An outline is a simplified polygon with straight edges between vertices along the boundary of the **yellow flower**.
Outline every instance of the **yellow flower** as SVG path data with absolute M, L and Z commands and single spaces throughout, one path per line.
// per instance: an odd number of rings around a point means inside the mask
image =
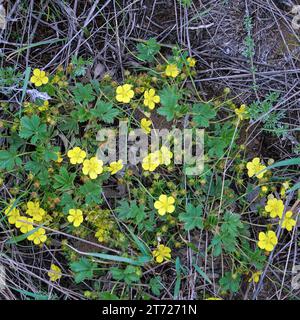
M 132 85 L 128 84 L 124 84 L 123 86 L 118 86 L 116 90 L 116 99 L 118 102 L 129 103 L 130 101 L 134 96 L 134 92 L 132 89 Z
M 288 230 L 286 231 L 291 231 L 296 224 L 296 220 L 291 216 L 293 216 L 293 212 L 289 210 L 289 211 L 286 212 L 282 223 L 282 228 Z
M 258 247 L 267 251 L 272 251 L 277 243 L 278 243 L 278 240 L 276 235 L 274 231 L 267 231 L 266 233 L 262 232 L 259 233 L 259 236 Z
M 248 176 L 250 177 L 254 177 L 252 176 L 257 175 L 258 180 L 259 179 L 263 178 L 263 176 L 265 173 L 265 171 L 261 173 L 258 173 L 261 171 L 265 169 L 267 167 L 260 163 L 260 159 L 257 157 L 250 162 L 248 162 L 246 166 L 248 170 Z
M 174 212 L 175 208 L 174 203 L 175 203 L 175 199 L 171 196 L 167 197 L 169 196 L 163 194 L 161 196 L 160 194 L 159 200 L 155 201 L 154 206 L 158 211 L 158 214 L 163 216 L 164 215 L 167 213 L 171 213 Z
M 48 271 L 48 275 L 50 279 L 50 281 L 53 281 L 54 282 L 58 280 L 62 277 L 62 273 L 60 268 L 54 264 L 51 264 L 50 270 Z
M 111 173 L 112 175 L 115 174 L 123 168 L 123 164 L 121 159 L 116 162 L 111 162 L 109 167 L 108 169 Z
M 16 222 L 15 226 L 18 228 L 20 228 L 21 233 L 27 233 L 34 229 L 33 223 L 33 219 L 32 218 L 28 218 L 26 217 L 20 216 L 18 220 Z
M 83 221 L 83 214 L 81 210 L 79 209 L 70 209 L 69 212 L 69 214 L 67 218 L 70 223 L 73 223 L 74 227 L 79 227 L 80 225 Z
M 49 101 L 47 100 L 45 100 L 43 104 L 43 105 L 38 107 L 39 111 L 44 111 L 48 110 L 49 106 Z
M 153 171 L 158 167 L 160 163 L 159 160 L 158 155 L 154 153 L 150 153 L 143 159 L 142 163 L 142 167 L 144 170 L 152 172 Z
M 281 197 L 284 197 L 286 193 L 286 190 L 290 189 L 289 188 L 289 183 L 290 182 L 286 181 L 282 184 L 281 190 L 280 188 L 280 193 Z
M 55 161 L 55 162 L 60 163 L 64 160 L 63 159 L 60 152 L 56 152 L 57 158 Z
M 88 176 L 92 179 L 96 179 L 98 175 L 102 173 L 103 171 L 103 161 L 101 160 L 99 160 L 95 157 L 93 157 L 89 160 L 84 160 L 83 165 L 82 171 L 84 175 L 90 175 Z
M 35 202 L 29 201 L 27 204 L 27 209 L 26 213 L 32 217 L 34 221 L 41 221 L 46 213 L 44 209 L 40 208 L 39 202 Z
M 282 200 L 279 200 L 275 198 L 270 198 L 272 199 L 268 199 L 267 204 L 265 207 L 265 211 L 269 212 L 271 218 L 275 218 L 277 217 L 282 218 L 282 216 L 284 209 L 284 205 Z
M 27 237 L 27 239 L 34 242 L 34 244 L 38 245 L 45 242 L 47 240 L 47 236 L 45 234 L 45 230 L 44 228 L 40 228 L 32 234 Z
M 141 121 L 141 127 L 143 131 L 147 134 L 149 134 L 151 132 L 151 128 L 150 128 L 152 124 L 152 121 L 150 120 L 145 119 L 147 118 L 143 118 Z
M 289 189 L 290 183 L 289 185 L 289 181 L 285 181 L 282 185 L 282 186 L 285 190 Z
M 157 246 L 157 249 L 153 250 L 152 254 L 156 261 L 156 262 L 161 263 L 165 260 L 167 261 L 171 259 L 171 249 L 168 247 L 161 244 Z
M 45 71 L 38 69 L 37 68 L 33 70 L 33 75 L 30 79 L 31 82 L 34 83 L 36 87 L 38 87 L 44 84 L 47 84 L 49 79 L 48 78 L 46 75 Z
M 263 273 L 260 271 L 256 271 L 258 272 L 252 272 L 252 276 L 251 277 L 248 281 L 248 282 L 255 281 L 253 282 L 258 283 L 260 278 L 260 275 Z
M 191 67 L 195 67 L 196 63 L 196 59 L 191 57 L 188 57 L 187 60 L 189 66 Z
M 70 163 L 73 164 L 81 164 L 84 160 L 86 157 L 86 152 L 82 150 L 81 149 L 80 147 L 76 147 L 68 151 L 67 155 L 70 159 Z
M 5 216 L 6 214 L 8 218 L 8 222 L 11 224 L 15 224 L 18 219 L 19 219 L 20 215 L 20 213 L 18 209 L 16 208 L 12 208 L 12 205 L 10 205 L 5 211 Z
M 249 117 L 247 108 L 245 104 L 243 104 L 239 107 L 241 108 L 236 108 L 235 111 L 236 114 L 241 121 L 244 120 L 248 119 Z
M 176 78 L 180 72 L 177 66 L 178 65 L 172 64 L 168 64 L 166 68 L 165 73 L 168 77 L 171 77 Z
M 268 192 L 268 187 L 266 186 L 262 186 L 261 189 L 262 192 L 264 193 Z
M 95 236 L 98 240 L 100 242 L 104 242 L 106 238 L 108 235 L 106 230 L 102 228 L 101 228 L 96 232 Z
M 52 80 L 51 82 L 54 84 L 57 84 L 60 80 L 60 76 L 59 75 L 55 75 Z
M 160 101 L 160 97 L 157 95 L 155 95 L 155 90 L 153 89 L 149 89 L 151 90 L 146 90 L 144 93 L 144 105 L 148 107 L 151 111 L 152 110 L 155 108 L 155 104 L 159 103 Z
M 166 146 L 162 146 L 160 150 L 158 152 L 159 161 L 161 165 L 170 165 L 173 154 Z

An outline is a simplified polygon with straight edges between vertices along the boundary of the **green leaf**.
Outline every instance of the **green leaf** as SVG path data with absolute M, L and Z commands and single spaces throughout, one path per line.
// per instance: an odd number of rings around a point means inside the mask
M 92 181 L 88 180 L 85 184 L 81 186 L 79 190 L 81 194 L 85 197 L 85 201 L 87 205 L 98 204 L 100 204 L 102 201 L 101 195 L 102 189 L 98 182 L 96 183 Z
M 208 103 L 196 103 L 198 104 L 194 104 L 192 109 L 193 115 L 193 120 L 199 128 L 200 127 L 205 127 L 205 128 L 209 126 L 209 120 L 215 118 L 216 114 L 217 114 L 212 105 Z
M 241 251 L 240 251 L 243 258 L 246 262 L 247 264 L 252 265 L 255 269 L 260 270 L 262 270 L 265 265 L 267 257 L 266 256 L 264 253 L 264 251 L 258 248 L 256 248 L 253 250 L 250 246 L 248 241 L 246 240 L 245 240 L 242 246 L 242 247 Z
M 91 263 L 88 259 L 84 258 L 82 258 L 78 261 L 74 262 L 73 261 L 70 265 L 71 270 L 75 273 L 75 282 L 78 283 L 79 283 L 87 279 L 92 279 L 94 274 L 94 272 L 97 266 L 95 263 Z
M 178 258 L 177 256 L 175 263 L 176 275 L 176 280 L 174 290 L 174 301 L 176 298 L 177 300 L 179 295 L 181 284 L 181 271 L 182 267 L 179 256 Z
M 11 287 L 14 291 L 19 292 L 19 293 L 31 298 L 34 298 L 36 300 L 48 300 L 49 298 L 48 296 L 41 293 L 35 293 L 27 291 L 28 290 L 19 289 Z
M 119 110 L 115 108 L 113 108 L 113 104 L 112 103 L 108 103 L 100 100 L 101 101 L 98 101 L 95 108 L 90 111 L 93 116 L 98 117 L 98 118 L 106 123 L 110 124 L 114 122 L 114 120 L 119 114 Z
M 299 182 L 295 184 L 292 188 L 288 189 L 286 193 L 288 194 L 289 193 L 297 190 L 300 189 L 300 182 Z
M 141 276 L 140 269 L 131 265 L 128 265 L 124 270 L 117 268 L 113 268 L 111 269 L 112 275 L 114 279 L 119 281 L 123 281 L 128 284 L 130 284 L 133 282 L 137 282 L 139 281 Z
M 75 202 L 71 195 L 67 193 L 63 193 L 62 198 L 61 196 L 61 201 L 59 202 L 59 206 L 61 207 L 64 214 L 67 214 L 70 209 L 75 208 L 76 208 L 78 204 Z
M 39 181 L 41 185 L 41 186 L 45 186 L 50 184 L 49 177 L 49 172 L 46 170 L 44 170 L 40 172 L 37 176 Z
M 212 284 L 212 283 L 208 276 L 207 275 L 199 266 L 195 265 L 194 264 L 195 269 L 199 274 L 201 276 L 210 284 Z
M 31 161 L 29 160 L 25 165 L 25 170 L 28 171 L 33 172 L 31 173 L 37 174 L 42 171 L 47 171 L 48 169 L 44 164 L 39 161 L 35 160 Z
M 95 98 L 93 89 L 91 85 L 91 84 L 84 85 L 81 83 L 77 83 L 74 89 L 73 90 L 74 98 L 75 102 L 79 103 L 83 102 L 82 103 L 88 104 L 90 102 L 94 101 Z
M 22 90 L 22 94 L 20 103 L 22 106 L 22 103 L 24 100 L 26 93 L 26 89 L 27 89 L 30 78 L 31 71 L 31 67 L 26 67 L 24 79 Z M 20 110 L 19 115 L 21 115 L 21 107 Z
M 54 161 L 58 159 L 57 153 L 60 149 L 60 148 L 56 146 L 51 146 L 53 145 L 49 144 L 48 145 L 44 147 L 45 146 L 38 147 L 37 150 L 42 153 L 42 155 L 43 159 L 47 162 L 52 161 Z
M 145 211 L 144 210 L 145 206 L 139 206 L 137 205 L 135 200 L 128 202 L 125 200 L 120 201 L 120 205 L 116 210 L 120 219 L 127 220 L 133 220 L 134 223 L 138 225 L 145 219 L 146 215 Z
M 240 220 L 240 215 L 231 213 L 230 212 L 226 212 L 223 219 L 224 221 L 221 227 L 221 231 L 225 233 L 227 233 L 233 236 L 237 236 L 239 232 L 240 231 L 238 230 L 243 228 L 243 225 L 241 221 Z
M 265 168 L 262 172 L 266 170 L 270 170 L 276 168 L 284 166 L 291 166 L 295 165 L 299 166 L 300 164 L 300 158 L 291 158 L 293 159 L 288 159 L 277 162 Z
M 148 256 L 150 259 L 151 255 L 151 251 L 149 249 L 142 240 L 137 237 L 128 227 L 128 230 L 131 236 L 139 249 L 142 254 L 146 257 Z
M 120 298 L 119 297 L 115 295 L 110 292 L 106 291 L 102 292 L 100 292 L 99 295 L 99 299 L 102 300 L 120 300 Z
M 184 222 L 184 226 L 185 230 L 189 231 L 194 229 L 197 228 L 201 229 L 204 227 L 203 222 L 202 216 L 203 214 L 202 207 L 203 206 L 199 205 L 195 208 L 192 204 L 188 204 L 186 208 L 186 212 L 181 213 L 179 216 L 179 220 L 183 222 Z
M 221 138 L 217 137 L 208 137 L 210 138 L 206 139 L 207 145 L 209 149 L 208 151 L 208 155 L 211 157 L 217 156 L 215 157 L 219 158 L 222 158 L 225 152 L 225 147 L 226 149 L 227 145 Z
M 47 131 L 47 127 L 46 124 L 42 124 L 40 123 L 40 119 L 37 115 L 33 115 L 30 119 L 28 116 L 21 117 L 21 125 L 19 133 L 19 136 L 22 138 L 27 139 L 31 138 L 31 143 L 35 145 L 38 140 L 44 140 L 46 136 Z
M 214 256 L 220 255 L 223 249 L 227 252 L 230 253 L 234 252 L 236 249 L 239 233 L 245 228 L 240 220 L 240 215 L 231 213 L 230 212 L 226 212 L 223 218 L 223 222 L 220 228 L 219 234 L 216 234 L 213 239 L 210 247 L 214 247 Z
M 221 278 L 219 282 L 223 290 L 232 292 L 233 293 L 239 292 L 238 291 L 240 287 L 241 278 L 240 274 L 233 274 L 230 272 L 225 272 L 225 275 Z
M 88 111 L 86 107 L 80 105 L 76 107 L 76 110 L 73 110 L 71 113 L 72 118 L 76 120 L 76 122 L 84 122 L 89 120 L 90 118 L 90 114 L 89 109 Z
M 22 163 L 22 161 L 17 152 L 14 148 L 10 148 L 10 150 L 0 150 L 0 169 L 10 170 L 14 169 L 15 166 L 20 166 Z
M 141 256 L 137 257 L 137 260 L 130 258 L 119 256 L 107 254 L 98 253 L 94 252 L 87 252 L 86 254 L 89 256 L 98 258 L 111 261 L 120 262 L 134 265 L 139 266 L 143 265 L 148 262 L 150 261 L 148 256 Z
M 156 54 L 158 53 L 160 49 L 160 45 L 157 42 L 155 38 L 151 38 L 144 43 L 139 43 L 137 46 L 138 53 L 137 56 L 141 61 L 148 62 L 153 62 Z
M 233 124 L 229 122 L 227 122 L 222 125 L 221 126 L 218 122 L 215 126 L 215 136 L 219 136 L 221 140 L 229 146 L 234 136 L 234 134 L 236 139 L 237 138 L 237 134 L 235 134 L 235 132 L 235 128 Z
M 161 291 L 163 288 L 162 284 L 161 283 L 162 280 L 160 276 L 156 276 L 156 277 L 150 279 L 149 284 L 151 290 L 154 295 L 159 296 Z
M 72 65 L 73 67 L 71 73 L 72 76 L 77 77 L 83 76 L 87 73 L 86 72 L 87 67 L 92 65 L 93 63 L 92 59 L 90 58 L 86 60 L 82 57 L 73 56 L 71 60 Z
M 67 167 L 61 167 L 59 173 L 59 175 L 55 175 L 54 178 L 55 182 L 53 186 L 55 189 L 59 189 L 62 191 L 66 191 L 71 189 L 75 186 L 74 185 L 73 183 L 76 175 L 76 173 L 69 173 L 66 168 Z
M 175 87 L 165 87 L 164 89 L 159 92 L 160 100 L 162 107 L 158 108 L 157 112 L 161 115 L 165 116 L 168 122 L 174 119 L 177 114 L 180 110 L 180 105 L 179 107 L 178 102 L 181 97 L 181 95 Z
M 59 129 L 62 131 L 75 132 L 73 133 L 78 134 L 79 132 L 79 127 L 78 123 L 77 114 L 76 117 L 68 117 L 62 118 L 60 123 L 59 124 Z

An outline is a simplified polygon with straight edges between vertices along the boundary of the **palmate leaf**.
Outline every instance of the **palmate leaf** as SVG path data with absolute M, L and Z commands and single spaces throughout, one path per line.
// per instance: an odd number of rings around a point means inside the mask
M 55 175 L 54 178 L 55 181 L 53 186 L 55 189 L 59 189 L 62 191 L 66 191 L 72 189 L 74 185 L 73 183 L 76 175 L 76 173 L 69 173 L 66 167 L 61 167 L 59 173 L 59 175 Z
M 235 130 L 234 126 L 233 125 L 229 123 L 225 123 L 224 125 L 216 124 L 215 127 L 214 136 L 212 136 L 206 135 L 206 139 L 205 140 L 208 147 L 208 152 L 209 156 L 213 157 L 215 156 L 219 158 L 223 157 L 225 152 L 226 152 L 228 147 L 229 147 L 234 136 Z M 237 135 L 236 133 L 235 139 L 237 139 Z
M 22 161 L 18 154 L 16 150 L 12 148 L 8 149 L 10 150 L 0 150 L 0 169 L 10 170 L 14 169 L 15 166 L 20 166 L 22 163 Z
M 45 161 L 48 162 L 52 160 L 52 161 L 56 161 L 58 158 L 57 152 L 59 152 L 60 148 L 56 146 L 54 146 L 48 145 L 47 148 L 45 148 L 43 155 Z
M 160 46 L 155 39 L 156 38 L 151 38 L 144 43 L 139 43 L 137 46 L 138 53 L 137 56 L 141 61 L 149 62 L 153 62 L 156 54 L 159 52 L 160 48 Z
M 185 230 L 189 231 L 194 229 L 197 228 L 201 229 L 204 227 L 203 222 L 203 217 L 202 219 L 203 211 L 201 205 L 199 205 L 196 207 L 191 204 L 188 204 L 186 208 L 186 212 L 184 212 L 179 215 L 179 220 L 183 222 L 184 222 L 184 226 Z
M 215 117 L 216 115 L 216 111 L 214 110 L 212 105 L 208 103 L 196 103 L 198 104 L 194 104 L 192 109 L 193 115 L 193 120 L 199 128 L 200 127 L 205 127 L 205 128 L 209 126 L 209 121 Z
M 93 263 L 91 263 L 88 259 L 84 258 L 82 258 L 78 261 L 74 262 L 73 261 L 70 265 L 71 270 L 75 273 L 75 282 L 78 283 L 79 283 L 87 279 L 92 279 L 93 277 L 94 272 L 97 267 L 97 264 Z
M 73 116 L 75 117 L 63 117 L 60 119 L 59 128 L 62 131 L 74 132 L 74 134 L 78 134 L 79 132 L 79 127 L 77 117 Z
M 151 290 L 154 295 L 159 296 L 161 292 L 161 291 L 163 288 L 162 283 L 161 285 L 162 280 L 160 276 L 156 276 L 156 277 L 150 279 L 149 284 Z
M 87 205 L 96 204 L 100 204 L 102 201 L 101 195 L 102 189 L 100 185 L 99 184 L 89 180 L 85 184 L 81 186 L 79 190 L 81 194 L 85 197 L 85 201 Z
M 225 272 L 225 275 L 221 278 L 219 282 L 223 290 L 233 292 L 231 293 L 236 293 L 240 288 L 241 277 L 240 274 L 233 274 L 230 272 Z
M 68 214 L 69 210 L 78 206 L 78 203 L 74 200 L 70 194 L 65 192 L 61 197 L 61 202 L 60 200 L 59 204 L 58 204 L 64 214 Z
M 78 105 L 80 106 L 76 106 L 76 109 L 71 112 L 71 117 L 77 122 L 84 122 L 89 120 L 90 118 L 90 113 L 88 109 L 86 107 L 82 106 Z
M 25 170 L 28 171 L 33 172 L 31 173 L 37 174 L 42 171 L 46 171 L 49 169 L 44 165 L 46 164 L 39 162 L 41 161 L 31 160 L 33 161 L 30 160 L 26 162 L 25 166 Z
M 216 137 L 209 137 L 205 140 L 207 141 L 208 151 L 208 155 L 212 157 L 217 156 L 215 157 L 220 158 L 224 156 L 225 150 L 227 146 L 226 142 L 223 141 L 222 138 Z
M 214 248 L 213 256 L 219 256 L 223 250 L 229 253 L 235 252 L 238 241 L 238 237 L 241 232 L 244 228 L 243 224 L 240 220 L 240 215 L 231 213 L 232 212 L 227 212 L 224 214 L 222 226 L 221 225 L 219 234 L 215 234 L 210 246 Z
M 74 98 L 75 102 L 79 103 L 83 102 L 81 103 L 87 104 L 95 99 L 94 92 L 92 87 L 91 84 L 84 85 L 81 83 L 77 83 L 74 89 L 73 90 Z
M 39 181 L 41 186 L 45 186 L 50 184 L 49 178 L 49 174 L 48 170 L 44 170 L 40 172 L 37 176 L 37 177 Z
M 98 118 L 106 123 L 111 124 L 115 121 L 114 120 L 119 114 L 120 113 L 118 109 L 114 108 L 112 103 L 108 103 L 100 100 L 101 101 L 98 101 L 95 108 L 90 111 L 92 115 Z
M 36 149 L 38 157 L 41 158 L 47 162 L 51 161 L 55 161 L 58 159 L 57 152 L 58 152 L 60 148 L 57 146 L 53 146 L 50 144 L 45 145 L 47 146 L 41 145 L 37 146 Z
M 168 122 L 174 119 L 176 115 L 176 113 L 180 111 L 182 109 L 181 108 L 178 104 L 178 102 L 181 97 L 181 95 L 176 88 L 172 87 L 165 87 L 164 89 L 159 92 L 160 100 L 162 107 L 158 108 L 157 112 L 161 115 L 165 116 Z
M 264 267 L 267 257 L 264 253 L 264 251 L 258 248 L 252 249 L 250 246 L 248 241 L 243 241 L 242 245 L 241 254 L 241 255 L 245 261 L 251 265 L 253 265 L 255 269 L 260 270 Z
M 40 119 L 37 115 L 34 115 L 30 118 L 27 116 L 22 117 L 21 119 L 19 135 L 22 138 L 27 139 L 31 138 L 30 142 L 33 144 L 36 144 L 38 140 L 42 140 L 45 139 L 47 132 L 47 128 L 46 124 L 41 124 Z
M 124 220 L 132 220 L 136 224 L 140 224 L 145 218 L 146 214 L 144 210 L 145 206 L 139 206 L 137 205 L 135 200 L 133 201 L 128 202 L 125 200 L 120 201 L 120 205 L 116 210 L 118 214 L 119 217 Z
M 124 270 L 117 268 L 113 268 L 111 269 L 112 275 L 114 279 L 119 281 L 123 281 L 128 284 L 130 284 L 133 282 L 137 282 L 140 280 L 140 276 L 137 271 L 137 267 L 131 266 L 133 265 L 128 265 Z

